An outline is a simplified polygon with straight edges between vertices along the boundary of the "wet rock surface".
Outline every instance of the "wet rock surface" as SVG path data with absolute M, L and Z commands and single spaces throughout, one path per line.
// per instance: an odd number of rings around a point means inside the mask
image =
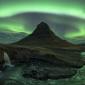
M 63 68 L 56 66 L 48 62 L 40 61 L 36 59 L 34 60 L 35 59 L 31 59 L 30 64 L 28 68 L 26 67 L 25 71 L 24 72 L 23 77 L 27 78 L 31 78 L 43 80 L 54 79 L 59 79 L 71 77 L 76 73 L 76 69 L 67 67 L 63 67 Z
M 34 70 L 35 70 L 37 71 L 37 69 L 43 74 L 39 74 L 39 72 L 37 76 L 39 78 L 42 76 L 43 76 L 44 72 L 43 71 L 41 72 L 41 67 L 40 66 L 33 63 L 33 65 L 28 65 L 30 66 L 26 65 L 21 65 L 11 68 L 10 67 L 6 68 L 6 70 L 2 73 L 3 75 L 1 79 L 0 77 L 0 85 L 36 85 L 34 84 L 40 85 L 44 85 L 42 84 L 46 85 L 50 85 L 48 84 L 53 85 L 84 85 L 85 84 L 84 79 L 85 81 L 85 76 L 84 71 L 85 73 L 85 67 L 84 67 L 78 71 L 76 75 L 69 79 L 68 78 L 64 79 L 57 79 L 59 80 L 53 79 L 47 79 L 49 80 L 45 79 L 43 80 L 41 79 L 36 79 L 32 77 L 29 77 L 29 76 L 29 72 L 31 74 L 30 72 Z M 22 75 L 24 74 L 28 74 L 28 75 L 24 76 Z M 34 73 L 34 74 L 37 72 L 34 71 L 32 74 Z M 44 68 L 45 67 L 42 68 L 43 70 Z M 51 67 L 50 70 L 52 70 Z M 52 75 L 51 73 L 50 75 Z M 39 69 L 40 67 L 40 70 Z

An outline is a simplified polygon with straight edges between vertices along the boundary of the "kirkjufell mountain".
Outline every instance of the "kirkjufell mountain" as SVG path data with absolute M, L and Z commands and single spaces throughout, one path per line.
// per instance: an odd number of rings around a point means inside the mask
M 49 24 L 47 24 L 43 22 L 41 22 L 34 31 L 31 35 L 29 35 L 23 39 L 16 43 L 16 44 L 23 45 L 36 45 L 34 46 L 38 45 L 42 46 L 40 45 L 44 46 L 48 45 L 46 46 L 51 46 L 64 47 L 70 47 L 74 46 L 72 43 L 68 42 L 67 41 L 62 39 L 55 35 L 53 31 L 52 31 L 48 25 Z

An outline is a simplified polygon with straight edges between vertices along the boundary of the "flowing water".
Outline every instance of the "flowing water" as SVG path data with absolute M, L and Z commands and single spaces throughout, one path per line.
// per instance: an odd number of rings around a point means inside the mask
M 13 64 L 12 66 L 11 61 L 7 53 L 5 51 L 4 54 L 4 62 L 5 60 L 4 66 L 14 67 L 13 66 Z

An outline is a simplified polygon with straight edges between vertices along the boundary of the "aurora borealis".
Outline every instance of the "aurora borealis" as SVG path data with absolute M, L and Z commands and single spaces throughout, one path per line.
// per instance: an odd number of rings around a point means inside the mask
M 79 1 L 81 0 L 73 0 L 75 1 L 71 0 L 0 0 L 1 1 L 1 5 L 0 5 L 1 7 L 0 12 L 1 10 L 0 16 L 3 17 L 7 16 L 11 16 L 15 14 L 26 12 L 37 12 L 50 13 L 59 14 L 63 14 L 70 15 L 82 18 L 85 18 L 84 8 L 85 7 L 81 5 L 83 4 L 84 6 L 84 0 Z M 5 4 L 5 8 L 4 6 Z
M 49 24 L 51 28 L 55 33 L 56 35 L 60 36 L 60 37 L 70 41 L 74 43 L 80 43 L 85 42 L 85 11 L 85 0 L 0 0 L 0 31 L 3 32 L 16 32 L 14 33 L 24 32 L 30 34 L 35 29 L 36 25 L 40 23 L 42 21 L 44 21 Z

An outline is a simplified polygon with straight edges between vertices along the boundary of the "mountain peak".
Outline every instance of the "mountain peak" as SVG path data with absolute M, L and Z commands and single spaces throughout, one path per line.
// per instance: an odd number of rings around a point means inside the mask
M 46 22 L 42 22 L 36 27 L 39 28 L 47 28 L 45 27 L 49 28 L 48 24 L 44 23 Z
M 52 36 L 56 36 L 55 35 L 52 31 L 48 25 L 49 24 L 44 23 L 46 22 L 41 22 L 41 23 L 37 25 L 37 27 L 33 33 L 33 35 L 37 36 L 38 37 L 45 37 L 43 38 L 50 37 L 51 39 Z

